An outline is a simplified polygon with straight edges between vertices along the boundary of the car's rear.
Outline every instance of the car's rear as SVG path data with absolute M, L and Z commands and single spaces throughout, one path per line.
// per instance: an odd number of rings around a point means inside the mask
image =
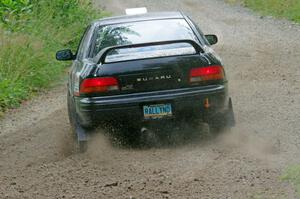
M 111 121 L 124 121 L 128 123 L 145 123 L 160 120 L 174 120 L 182 118 L 200 119 L 205 120 L 228 108 L 227 83 L 224 69 L 219 60 L 204 49 L 204 45 L 195 32 L 184 17 L 177 17 L 148 20 L 133 20 L 128 22 L 100 25 L 96 28 L 90 48 L 90 59 L 96 64 L 90 65 L 88 69 L 84 68 L 79 78 L 78 84 L 78 91 L 75 97 L 77 113 L 83 126 L 89 126 Z

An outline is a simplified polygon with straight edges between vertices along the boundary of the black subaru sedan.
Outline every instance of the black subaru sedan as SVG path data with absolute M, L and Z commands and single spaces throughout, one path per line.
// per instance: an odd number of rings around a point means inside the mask
M 86 143 L 89 131 L 96 127 L 107 124 L 116 125 L 121 124 L 128 127 L 137 127 L 134 135 L 138 136 L 142 131 L 138 129 L 146 129 L 148 124 L 179 121 L 183 120 L 188 123 L 201 121 L 209 124 L 210 129 L 216 129 L 234 126 L 234 117 L 231 99 L 228 95 L 228 90 L 226 74 L 222 62 L 210 46 L 217 43 L 217 35 L 204 35 L 198 26 L 187 16 L 180 12 L 161 12 L 108 18 L 95 21 L 88 26 L 79 45 L 77 52 L 73 54 L 70 49 L 57 51 L 56 58 L 60 60 L 73 60 L 68 82 L 68 109 L 70 121 L 76 133 L 78 142 L 80 146 Z

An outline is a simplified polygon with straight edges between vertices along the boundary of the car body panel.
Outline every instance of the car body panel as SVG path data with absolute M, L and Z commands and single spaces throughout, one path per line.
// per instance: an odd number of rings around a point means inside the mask
M 227 81 L 226 77 L 222 80 L 207 82 L 201 84 L 191 85 L 189 81 L 189 73 L 192 68 L 209 66 L 214 65 L 222 65 L 221 59 L 209 50 L 209 44 L 200 30 L 187 16 L 179 12 L 164 12 L 130 16 L 125 16 L 109 18 L 102 20 L 95 21 L 88 27 L 83 36 L 76 54 L 76 59 L 73 61 L 69 76 L 68 89 L 71 98 L 74 102 L 75 109 L 80 121 L 81 125 L 88 127 L 97 125 L 103 122 L 117 120 L 123 118 L 135 118 L 136 123 L 144 121 L 142 107 L 146 104 L 148 105 L 160 103 L 171 103 L 174 109 L 174 119 L 187 114 L 201 118 L 207 115 L 212 115 L 224 111 L 227 107 L 228 100 Z M 119 24 L 138 21 L 157 20 L 162 20 L 165 19 L 183 19 L 187 22 L 197 38 L 195 41 L 204 51 L 196 54 L 153 58 L 123 61 L 114 63 L 96 63 L 94 59 L 88 56 L 91 52 L 89 45 L 95 40 L 93 32 L 99 26 L 114 24 Z M 85 94 L 77 96 L 80 84 L 84 79 L 98 77 L 106 77 L 111 76 L 118 78 L 120 86 L 120 91 L 107 93 Z M 210 99 L 211 106 L 208 112 L 204 107 L 205 99 Z

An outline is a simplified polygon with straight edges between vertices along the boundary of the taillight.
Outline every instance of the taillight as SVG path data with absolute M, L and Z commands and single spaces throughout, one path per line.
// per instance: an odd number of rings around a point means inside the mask
M 220 80 L 224 79 L 224 71 L 222 66 L 214 65 L 216 66 L 211 66 L 195 68 L 191 69 L 190 74 L 190 83 L 194 83 L 203 81 L 216 80 Z
M 80 94 L 84 94 L 99 93 L 104 92 L 115 91 L 119 90 L 118 80 L 116 78 L 112 77 L 100 77 L 98 78 L 92 78 L 84 79 L 80 86 Z

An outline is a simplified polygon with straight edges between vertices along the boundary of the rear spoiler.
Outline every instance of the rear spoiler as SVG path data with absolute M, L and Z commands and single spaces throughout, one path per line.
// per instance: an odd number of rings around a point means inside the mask
M 152 46 L 163 45 L 179 43 L 187 43 L 192 45 L 196 51 L 196 53 L 204 52 L 204 51 L 200 45 L 196 42 L 192 40 L 169 40 L 171 41 L 167 41 L 151 42 L 147 43 L 131 44 L 127 45 L 113 46 L 102 49 L 93 59 L 94 62 L 98 64 L 103 64 L 108 53 L 113 50 L 120 49 L 132 48 L 143 47 Z

